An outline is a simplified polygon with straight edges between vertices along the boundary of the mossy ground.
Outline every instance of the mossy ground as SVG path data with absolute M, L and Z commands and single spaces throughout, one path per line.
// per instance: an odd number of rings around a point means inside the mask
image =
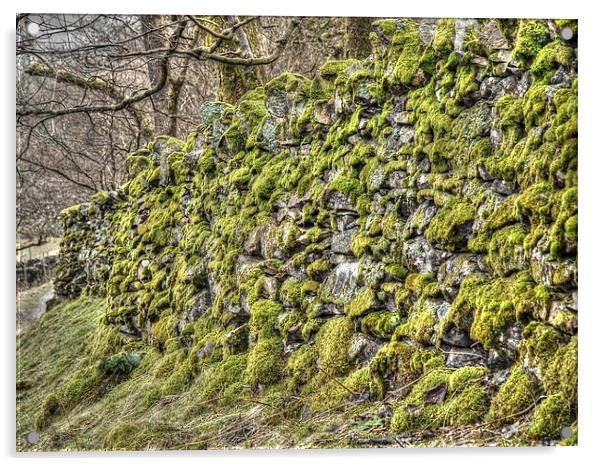
M 384 437 L 387 446 L 415 446 L 487 445 L 491 440 L 490 435 L 477 427 L 443 428 L 396 437 L 390 434 L 390 419 L 383 415 L 391 401 L 363 400 L 351 395 L 347 389 L 360 387 L 352 378 L 320 378 L 312 386 L 318 393 L 289 391 L 293 388 L 279 383 L 259 394 L 243 381 L 248 354 L 229 356 L 218 362 L 206 363 L 183 379 L 179 368 L 187 358 L 179 351 L 161 353 L 151 347 L 134 342 L 121 342 L 116 334 L 107 334 L 102 319 L 105 300 L 83 298 L 52 307 L 39 322 L 18 338 L 17 399 L 17 448 L 24 451 L 41 450 L 150 450 L 252 448 L 332 448 L 377 446 Z M 138 352 L 142 357 L 140 365 L 120 378 L 107 378 L 99 373 L 98 364 L 105 354 L 112 354 L 119 347 Z M 484 368 L 471 371 L 450 372 L 445 378 L 452 393 L 462 393 L 484 374 Z M 33 430 L 40 434 L 40 442 L 35 446 L 25 443 L 25 434 Z M 525 445 L 529 442 L 527 434 L 503 445 Z M 427 380 L 416 385 L 415 394 L 431 383 Z M 321 408 L 306 412 L 301 411 L 306 404 Z M 463 417 L 456 422 L 467 422 Z

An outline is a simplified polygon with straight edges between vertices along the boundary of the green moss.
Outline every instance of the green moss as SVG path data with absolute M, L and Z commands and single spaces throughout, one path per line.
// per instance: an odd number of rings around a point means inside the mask
M 278 334 L 278 318 L 283 311 L 283 307 L 279 302 L 265 299 L 260 299 L 251 306 L 251 317 L 249 322 L 251 330 L 260 336 L 270 337 Z
M 346 317 L 337 317 L 328 321 L 322 326 L 317 334 L 315 343 L 319 357 L 319 365 L 320 369 L 331 375 L 339 375 L 343 374 L 349 369 L 350 365 L 348 350 L 354 331 L 352 320 Z
M 280 381 L 283 375 L 284 367 L 283 354 L 283 344 L 279 337 L 267 336 L 262 336 L 252 348 L 249 354 L 248 363 L 245 374 L 245 380 L 250 384 L 254 386 L 261 384 L 267 385 L 276 383 Z
M 457 376 L 454 381 L 455 385 L 453 391 L 450 386 L 450 372 L 442 369 L 432 370 L 416 383 L 407 397 L 395 410 L 391 423 L 391 429 L 395 432 L 415 431 L 443 426 L 459 426 L 472 424 L 484 416 L 489 405 L 489 398 L 484 388 L 477 383 L 478 377 L 473 368 L 464 368 L 459 370 L 467 373 L 463 375 Z M 462 385 L 457 385 L 460 380 Z
M 347 315 L 351 317 L 360 317 L 364 315 L 372 309 L 375 305 L 376 297 L 374 290 L 371 288 L 366 288 L 365 290 L 357 294 L 350 303 L 346 309 Z
M 526 233 L 521 225 L 516 224 L 498 230 L 493 234 L 488 246 L 487 262 L 495 273 L 499 276 L 505 276 L 511 273 L 519 271 L 525 268 L 526 264 L 525 250 L 523 245 Z
M 357 60 L 352 59 L 348 60 L 330 61 L 322 65 L 319 71 L 320 76 L 324 79 L 330 80 L 334 80 L 340 76 L 351 66 L 357 62 Z
M 577 336 L 573 336 L 568 344 L 561 346 L 550 358 L 543 366 L 542 379 L 546 393 L 551 394 L 560 394 L 569 403 L 573 410 L 576 410 L 577 405 L 578 385 L 578 340 Z
M 467 243 L 467 235 L 466 231 L 472 224 L 476 215 L 476 207 L 470 202 L 457 198 L 446 204 L 443 208 L 439 210 L 430 223 L 425 233 L 426 239 L 433 244 L 437 244 L 448 250 L 455 250 L 464 248 Z
M 438 23 L 436 33 L 432 45 L 433 49 L 442 56 L 448 56 L 453 51 L 456 19 L 441 19 Z
M 402 27 L 397 29 L 392 38 L 392 48 L 390 54 L 389 60 L 396 56 L 397 60 L 392 69 L 391 73 L 386 76 L 388 83 L 393 86 L 398 85 L 408 86 L 412 81 L 418 70 L 421 56 L 421 51 L 418 27 L 417 23 L 411 20 L 404 20 Z
M 206 368 L 201 377 L 200 384 L 202 388 L 200 395 L 200 399 L 205 400 L 215 399 L 217 397 L 225 397 L 222 403 L 238 396 L 241 390 L 247 365 L 248 354 L 240 354 L 225 357 L 223 360 Z
M 443 421 L 446 425 L 459 426 L 463 426 L 473 424 L 483 418 L 489 407 L 489 397 L 485 388 L 476 384 L 470 384 L 450 400 L 443 409 L 443 416 L 445 420 Z
M 369 367 L 371 376 L 371 392 L 377 399 L 382 399 L 391 385 L 405 385 L 416 379 L 423 367 L 418 370 L 411 362 L 412 356 L 416 353 L 416 349 L 411 345 L 404 342 L 398 342 L 392 341 L 383 346 L 369 363 Z
M 491 407 L 487 416 L 487 420 L 505 423 L 510 423 L 516 420 L 516 418 L 534 406 L 541 393 L 541 390 L 531 376 L 524 371 L 518 364 L 512 370 L 509 378 L 501 387 L 499 391 L 492 400 Z
M 544 47 L 538 52 L 531 66 L 531 72 L 536 76 L 540 77 L 550 72 L 559 65 L 569 67 L 573 57 L 573 52 L 572 48 L 566 46 L 559 40 L 555 40 Z
M 324 274 L 330 270 L 330 265 L 326 260 L 322 259 L 315 260 L 306 267 L 306 271 L 309 277 L 313 279 L 320 279 Z
M 471 338 L 482 343 L 485 348 L 499 348 L 504 330 L 512 324 L 532 315 L 538 307 L 544 305 L 541 297 L 536 296 L 534 289 L 535 285 L 528 273 L 522 272 L 506 278 L 487 280 L 484 276 L 478 275 L 468 276 L 461 284 L 460 291 L 440 326 L 440 331 L 445 331 L 451 324 L 465 331 L 470 331 Z
M 302 290 L 302 282 L 296 279 L 297 278 L 289 277 L 282 285 L 280 291 L 280 295 L 282 302 L 291 306 L 295 307 L 300 305 L 302 300 L 303 295 Z
M 516 44 L 513 51 L 513 57 L 518 60 L 523 62 L 528 59 L 535 57 L 549 39 L 550 34 L 548 28 L 543 20 L 532 19 L 534 20 L 521 20 L 517 31 Z
M 401 337 L 407 337 L 419 343 L 430 345 L 436 329 L 437 319 L 434 310 L 427 306 L 417 303 L 412 309 L 406 322 L 399 325 L 395 331 L 393 338 L 398 341 Z
M 475 79 L 476 75 L 476 67 L 472 66 L 461 66 L 458 71 L 456 81 L 456 90 L 459 97 L 463 97 L 469 94 L 478 90 L 478 85 Z
M 361 328 L 362 332 L 372 334 L 382 338 L 391 338 L 395 330 L 402 320 L 397 312 L 384 311 L 373 312 L 364 317 L 361 321 Z
M 318 353 L 315 346 L 304 345 L 302 348 L 295 352 L 288 358 L 286 368 L 287 373 L 290 377 L 289 386 L 295 391 L 306 384 L 316 375 L 317 369 Z
M 561 395 L 558 394 L 549 396 L 540 403 L 535 410 L 533 416 L 529 429 L 529 435 L 539 439 L 559 439 L 561 428 L 569 426 L 572 422 L 570 403 L 565 400 Z

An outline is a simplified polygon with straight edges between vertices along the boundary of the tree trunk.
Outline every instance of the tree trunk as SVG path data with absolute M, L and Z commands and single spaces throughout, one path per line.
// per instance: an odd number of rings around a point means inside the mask
M 345 58 L 365 59 L 372 53 L 372 48 L 369 36 L 371 31 L 371 26 L 375 18 L 367 17 L 347 17 L 345 20 Z
M 217 74 L 218 76 L 217 99 L 227 103 L 235 103 L 248 91 L 262 84 L 262 70 L 260 66 L 249 66 L 233 65 L 221 63 L 216 63 Z M 224 43 L 227 46 L 233 46 L 239 49 L 243 58 L 253 58 L 258 53 L 259 47 L 257 29 L 257 24 L 253 21 L 236 30 L 233 39 Z M 239 22 L 239 18 L 235 16 L 229 16 L 225 18 L 223 26 L 228 28 Z

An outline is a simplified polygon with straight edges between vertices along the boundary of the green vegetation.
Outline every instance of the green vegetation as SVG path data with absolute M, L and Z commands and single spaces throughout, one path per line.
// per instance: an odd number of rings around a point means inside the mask
M 288 73 L 245 94 L 237 104 L 205 104 L 196 130 L 184 141 L 161 136 L 130 157 L 131 179 L 114 194 L 100 193 L 90 202 L 63 212 L 62 261 L 54 284 L 63 301 L 19 339 L 18 388 L 18 436 L 36 427 L 43 436 L 39 448 L 194 448 L 316 446 L 351 446 L 350 431 L 372 438 L 385 432 L 408 433 L 419 444 L 429 444 L 424 432 L 447 433 L 484 423 L 494 429 L 521 419 L 521 429 L 509 444 L 559 440 L 559 429 L 577 420 L 577 317 L 570 304 L 577 286 L 578 195 L 577 184 L 577 84 L 574 46 L 560 41 L 543 20 L 478 21 L 467 29 L 462 53 L 455 52 L 456 20 L 441 20 L 430 45 L 423 42 L 427 33 L 416 20 L 382 20 L 373 34 L 374 59 L 326 62 L 314 80 Z M 526 92 L 499 87 L 497 78 L 513 72 L 482 39 L 481 28 L 497 26 L 514 47 L 513 56 L 520 68 L 533 74 Z M 563 85 L 549 85 L 561 65 L 567 74 Z M 383 406 L 393 406 L 392 419 L 378 414 Z M 48 354 L 35 354 L 43 341 Z M 489 361 L 497 357 L 507 373 Z M 450 350 L 454 337 L 462 341 Z

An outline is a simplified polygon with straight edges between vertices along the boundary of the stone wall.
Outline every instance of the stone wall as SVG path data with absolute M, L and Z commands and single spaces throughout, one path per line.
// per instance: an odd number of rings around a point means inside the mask
M 352 60 L 326 63 L 314 80 L 288 73 L 245 95 L 235 107 L 220 102 L 203 105 L 198 129 L 184 141 L 162 137 L 129 157 L 131 179 L 116 192 L 97 194 L 91 202 L 68 209 L 63 216 L 64 236 L 55 284 L 58 296 L 73 297 L 83 292 L 108 296 L 106 319 L 128 334 L 166 351 L 187 346 L 197 360 L 223 361 L 244 354 L 246 382 L 259 392 L 283 382 L 291 393 L 312 390 L 331 397 L 340 384 L 359 397 L 375 400 L 392 393 L 397 397 L 391 429 L 400 432 L 445 425 L 466 425 L 483 421 L 504 424 L 530 412 L 530 434 L 538 438 L 557 438 L 561 427 L 575 422 L 577 411 L 577 40 L 563 41 L 558 34 L 561 27 L 577 28 L 576 21 L 510 20 L 383 20 L 373 25 L 374 56 L 362 62 Z

